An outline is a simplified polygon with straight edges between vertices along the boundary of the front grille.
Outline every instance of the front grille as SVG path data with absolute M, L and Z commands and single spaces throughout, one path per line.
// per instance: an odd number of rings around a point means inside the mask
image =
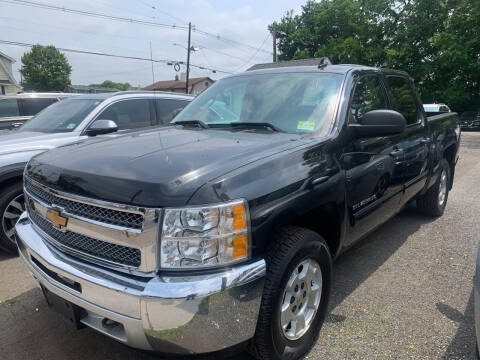
M 48 205 L 54 204 L 65 209 L 66 212 L 89 219 L 113 225 L 136 229 L 142 229 L 142 225 L 144 220 L 144 216 L 140 214 L 104 208 L 99 206 L 91 205 L 72 200 L 68 200 L 48 192 L 36 185 L 29 179 L 26 176 L 24 184 L 26 191 Z
M 87 256 L 93 256 L 98 258 L 116 263 L 133 267 L 139 267 L 141 262 L 141 255 L 139 249 L 129 247 L 111 243 L 92 238 L 88 236 L 69 231 L 62 232 L 56 229 L 49 221 L 44 218 L 35 210 L 29 205 L 28 213 L 32 222 L 46 234 L 62 245 L 77 252 L 82 253 Z

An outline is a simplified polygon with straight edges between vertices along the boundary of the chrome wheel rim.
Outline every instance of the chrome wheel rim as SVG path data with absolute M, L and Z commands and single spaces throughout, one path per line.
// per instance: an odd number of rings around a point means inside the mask
M 16 242 L 15 225 L 18 220 L 20 216 L 25 210 L 25 206 L 24 197 L 23 193 L 14 198 L 7 206 L 4 211 L 2 218 L 2 229 L 8 240 L 15 244 Z
M 314 319 L 319 307 L 322 293 L 322 272 L 320 266 L 316 260 L 309 258 L 300 262 L 293 270 L 285 287 L 283 294 L 283 298 L 280 310 L 280 321 L 282 330 L 285 337 L 290 340 L 296 340 L 303 336 L 309 329 Z
M 440 206 L 443 206 L 444 203 L 446 198 L 447 190 L 447 173 L 445 169 L 443 169 L 441 174 L 440 177 L 440 184 L 439 188 L 438 201 Z

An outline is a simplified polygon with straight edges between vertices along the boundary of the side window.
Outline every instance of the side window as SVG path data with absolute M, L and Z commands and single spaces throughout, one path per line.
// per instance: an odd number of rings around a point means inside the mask
M 360 79 L 355 86 L 350 110 L 351 114 L 350 119 L 350 123 L 362 123 L 362 119 L 363 115 L 370 111 L 374 110 L 387 109 L 387 105 L 385 93 L 381 85 L 380 79 L 375 75 L 369 75 Z
M 390 96 L 393 110 L 395 110 L 403 114 L 406 119 L 408 125 L 417 123 L 419 119 L 418 114 L 417 106 L 413 92 L 409 82 L 406 78 L 401 77 L 397 76 L 390 76 L 386 78 L 390 92 Z
M 170 123 L 173 119 L 190 101 L 185 100 L 169 99 L 156 99 L 155 104 L 156 102 L 156 107 L 158 116 L 158 120 L 159 124 L 164 125 Z
M 35 115 L 42 110 L 48 106 L 58 101 L 57 100 L 56 98 L 24 98 L 26 99 L 21 99 L 19 100 L 21 104 L 24 116 L 31 116 Z
M 150 108 L 150 103 L 149 99 L 131 99 L 117 102 L 109 106 L 101 113 L 97 117 L 97 119 L 113 120 L 118 126 L 118 130 L 133 129 L 151 126 L 152 124 L 152 120 Z
M 17 99 L 0 99 L 0 117 L 8 117 L 19 116 L 19 109 Z

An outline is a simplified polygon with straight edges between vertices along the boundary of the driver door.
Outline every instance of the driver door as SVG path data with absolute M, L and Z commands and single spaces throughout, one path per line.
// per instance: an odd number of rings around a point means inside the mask
M 401 142 L 401 134 L 368 138 L 356 138 L 352 137 L 347 141 L 342 158 L 342 162 L 346 172 L 347 201 L 349 214 L 350 231 L 349 241 L 353 242 L 366 234 L 380 224 L 384 222 L 395 213 L 399 206 L 402 190 L 402 183 L 399 171 L 403 160 L 404 154 L 397 145 Z M 370 73 L 358 78 L 354 87 L 349 108 L 349 123 L 362 123 L 362 116 L 372 110 L 388 109 L 389 105 L 382 77 L 375 73 Z

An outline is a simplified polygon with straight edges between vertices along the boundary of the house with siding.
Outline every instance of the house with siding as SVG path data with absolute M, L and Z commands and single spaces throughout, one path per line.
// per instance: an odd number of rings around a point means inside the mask
M 186 78 L 184 73 L 182 73 L 180 79 L 177 74 L 174 80 L 159 81 L 152 84 L 143 88 L 143 90 L 156 91 L 168 91 L 172 92 L 185 93 L 186 89 Z M 200 77 L 196 78 L 189 78 L 189 86 L 188 93 L 193 95 L 197 95 L 199 94 L 214 83 L 214 80 L 208 77 Z
M 5 54 L 0 51 L 0 95 L 10 94 L 14 94 L 18 93 L 21 89 L 20 85 L 18 84 L 13 75 L 12 65 L 15 61 L 14 59 Z

